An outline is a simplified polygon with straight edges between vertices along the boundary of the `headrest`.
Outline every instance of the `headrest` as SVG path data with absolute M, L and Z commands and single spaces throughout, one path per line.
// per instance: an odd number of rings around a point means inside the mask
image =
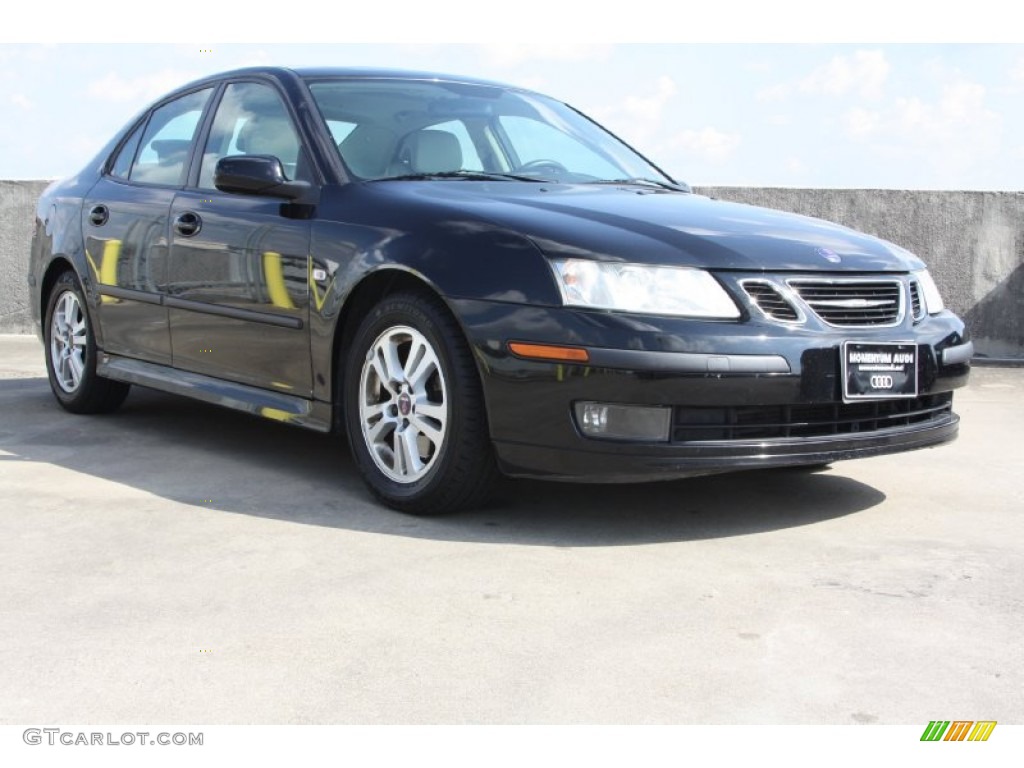
M 357 127 L 337 146 L 347 166 L 358 176 L 364 178 L 378 178 L 385 175 L 391 155 L 395 138 L 393 133 L 386 128 L 369 124 L 364 124 Z
M 247 121 L 240 130 L 236 143 L 237 148 L 247 154 L 271 155 L 277 157 L 285 164 L 292 164 L 296 162 L 299 148 L 295 131 L 288 118 L 275 116 L 254 116 Z
M 446 131 L 424 130 L 411 135 L 406 142 L 412 171 L 418 173 L 436 173 L 460 170 L 462 166 L 462 153 L 460 145 L 455 135 Z

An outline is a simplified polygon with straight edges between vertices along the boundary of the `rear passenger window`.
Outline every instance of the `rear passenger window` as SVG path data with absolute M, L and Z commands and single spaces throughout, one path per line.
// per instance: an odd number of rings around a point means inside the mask
M 110 171 L 112 176 L 122 179 L 128 178 L 131 167 L 142 133 L 145 123 L 143 122 L 134 130 L 129 138 L 122 146 Z
M 153 184 L 177 186 L 183 184 L 189 152 L 205 106 L 213 89 L 208 88 L 179 98 L 162 106 L 153 112 L 143 135 L 140 149 L 128 175 L 131 181 Z

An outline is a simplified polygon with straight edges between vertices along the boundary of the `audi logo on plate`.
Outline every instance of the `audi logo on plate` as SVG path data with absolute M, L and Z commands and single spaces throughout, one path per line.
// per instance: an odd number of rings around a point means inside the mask
M 890 389 L 893 387 L 894 383 L 893 377 L 888 375 L 873 375 L 870 379 L 870 384 L 873 389 Z

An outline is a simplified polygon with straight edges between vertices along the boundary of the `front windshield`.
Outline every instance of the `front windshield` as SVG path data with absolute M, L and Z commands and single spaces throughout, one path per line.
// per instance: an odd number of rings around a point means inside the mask
M 643 180 L 670 185 L 674 182 L 612 135 L 568 107 L 552 99 L 535 94 L 491 86 L 434 81 L 379 78 L 313 79 L 308 84 L 348 170 L 356 178 L 367 180 L 407 178 L 505 178 L 573 183 Z

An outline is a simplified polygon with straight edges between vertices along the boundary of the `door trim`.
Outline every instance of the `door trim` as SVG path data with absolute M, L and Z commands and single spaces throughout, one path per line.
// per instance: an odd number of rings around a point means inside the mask
M 259 323 L 296 330 L 301 330 L 304 326 L 304 322 L 301 318 L 282 316 L 276 314 L 232 307 L 170 296 L 165 296 L 163 302 L 168 308 L 179 309 Z
M 224 306 L 148 292 L 102 284 L 98 286 L 99 295 L 154 305 L 163 305 L 167 307 L 203 313 L 297 330 L 304 328 L 304 321 L 300 318 L 282 316 L 270 313 Z

